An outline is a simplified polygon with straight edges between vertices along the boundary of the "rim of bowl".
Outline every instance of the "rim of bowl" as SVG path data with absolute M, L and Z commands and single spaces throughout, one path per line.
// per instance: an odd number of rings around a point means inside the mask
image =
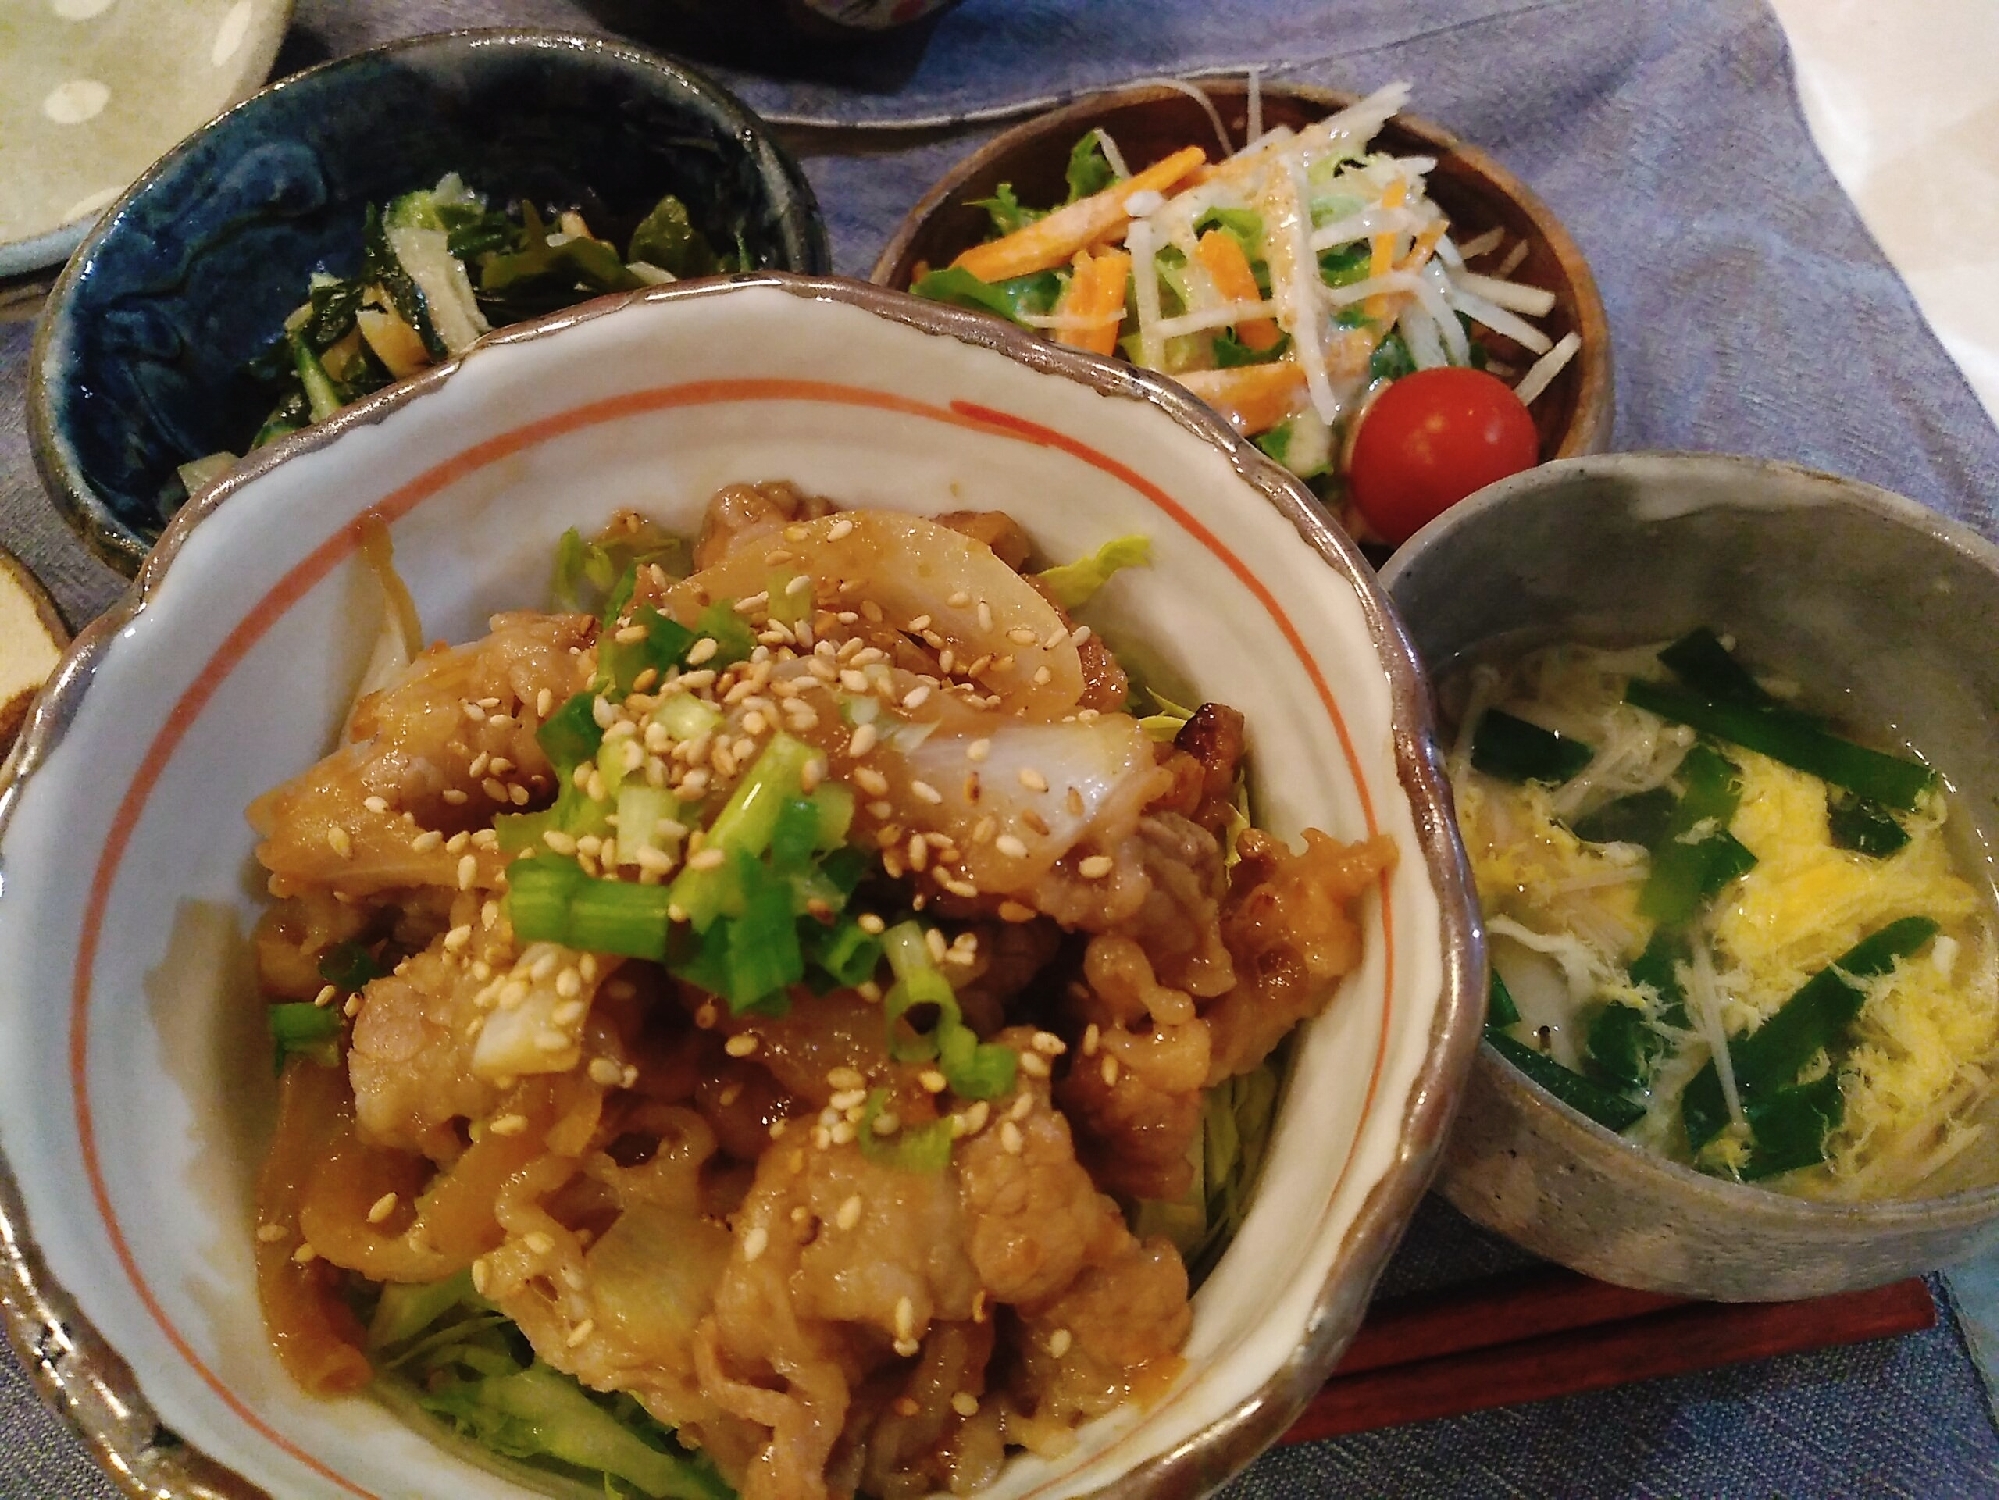
M 90 214 L 82 214 L 30 236 L 0 243 L 0 276 L 23 274 L 62 262 L 71 254 L 95 223 L 101 222 L 123 203 L 123 194 L 111 204 Z M 275 0 L 278 21 L 261 47 L 251 57 L 253 62 L 261 54 L 261 63 L 244 71 L 239 86 L 230 90 L 211 121 L 266 88 L 268 77 L 295 14 L 295 0 Z M 180 142 L 170 142 L 166 149 L 171 153 Z M 192 133 L 206 128 L 207 120 Z
M 56 509 L 99 559 L 129 578 L 163 537 L 149 544 L 121 524 L 97 496 L 56 426 L 49 365 L 58 325 L 66 322 L 76 285 L 95 252 L 135 200 L 178 165 L 196 145 L 243 114 L 262 109 L 267 98 L 318 83 L 324 75 L 411 52 L 454 54 L 497 48 L 604 57 L 646 68 L 715 110 L 754 159 L 767 192 L 779 184 L 778 217 L 790 249 L 802 261 L 794 270 L 815 275 L 832 271 L 829 235 L 815 196 L 803 172 L 767 122 L 719 82 L 681 60 L 614 37 L 533 27 L 473 27 L 418 34 L 323 62 L 259 88 L 173 145 L 100 214 L 69 258 L 49 294 L 31 347 L 27 399 L 29 445 L 34 464 Z M 476 341 L 484 344 L 508 329 L 503 328 Z
M 27 781 L 60 743 L 87 692 L 97 662 L 152 598 L 194 527 L 215 514 L 235 492 L 289 459 L 325 446 L 353 427 L 371 425 L 441 385 L 484 350 L 541 338 L 632 305 L 726 296 L 740 288 L 773 288 L 798 298 L 846 303 L 892 322 L 1006 355 L 1038 372 L 1063 376 L 1103 395 L 1150 403 L 1185 430 L 1220 450 L 1243 481 L 1292 522 L 1304 543 L 1352 586 L 1391 691 L 1395 774 L 1410 807 L 1420 853 L 1440 909 L 1441 984 L 1425 1056 L 1410 1085 L 1393 1160 L 1365 1198 L 1313 1306 L 1301 1342 L 1263 1385 L 1223 1418 L 1129 1470 L 1099 1494 L 1205 1494 L 1220 1474 L 1244 1467 L 1284 1432 L 1318 1388 L 1363 1316 L 1369 1295 L 1436 1169 L 1477 1050 L 1484 1010 L 1485 952 L 1468 865 L 1457 837 L 1426 676 L 1388 598 L 1354 544 L 1326 518 L 1302 484 L 1240 437 L 1205 405 L 1165 378 L 1048 341 L 994 318 L 857 281 L 776 271 L 679 283 L 601 298 L 493 332 L 459 356 L 343 409 L 332 418 L 279 440 L 190 500 L 174 517 L 121 600 L 79 634 L 40 695 L 14 751 L 0 767 L 0 837 Z M 183 1443 L 159 1444 L 157 1421 L 134 1375 L 41 1262 L 6 1155 L 0 1151 L 0 1309 L 17 1356 L 43 1396 L 86 1440 L 101 1467 L 135 1500 L 171 1495 L 230 1500 L 262 1493 L 225 1467 Z
M 1886 488 L 1787 461 L 1750 456 L 1661 450 L 1640 450 L 1551 462 L 1496 482 L 1434 519 L 1399 549 L 1381 573 L 1381 586 L 1391 593 L 1400 576 L 1461 527 L 1544 489 L 1594 477 L 1682 475 L 1692 473 L 1751 482 L 1774 473 L 1824 490 L 1818 502 L 1849 505 L 1882 521 L 1920 534 L 1973 560 L 1999 579 L 1999 546 L 1957 521 Z M 1935 1196 L 1835 1202 L 1803 1198 L 1702 1173 L 1644 1148 L 1577 1111 L 1528 1078 L 1481 1038 L 1477 1064 L 1511 1100 L 1536 1105 L 1564 1128 L 1575 1148 L 1671 1184 L 1716 1209 L 1811 1227 L 1859 1224 L 1877 1228 L 1973 1224 L 1999 1214 L 1999 1183 Z
M 1398 112 L 1388 123 L 1416 137 L 1439 156 L 1454 156 L 1467 164 L 1520 207 L 1562 267 L 1574 291 L 1580 347 L 1575 358 L 1577 389 L 1575 412 L 1549 462 L 1601 452 L 1610 440 L 1615 416 L 1614 355 L 1607 312 L 1588 261 L 1563 222 L 1531 188 L 1485 150 L 1424 116 Z M 1110 108 L 1188 98 L 1184 90 L 1164 83 L 1144 82 L 1091 92 L 1045 110 L 999 133 L 949 169 L 903 217 L 868 274 L 871 282 L 890 287 L 919 232 L 934 214 L 954 201 L 972 177 L 1013 154 L 1023 144 L 1063 127 L 1082 126 Z M 1366 96 L 1345 90 L 1271 80 L 1258 82 L 1260 96 L 1296 98 L 1335 112 L 1360 102 Z M 1248 88 L 1232 73 L 1184 80 L 1214 103 L 1214 92 Z

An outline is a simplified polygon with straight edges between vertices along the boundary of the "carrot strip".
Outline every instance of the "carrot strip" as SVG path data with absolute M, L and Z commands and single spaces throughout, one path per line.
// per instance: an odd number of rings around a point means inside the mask
M 1276 426 L 1294 413 L 1306 383 L 1303 370 L 1292 361 L 1276 362 L 1223 369 L 1192 371 L 1175 377 L 1188 390 L 1222 414 L 1243 435 L 1253 435 Z
M 1126 289 L 1131 267 L 1131 255 L 1112 249 L 1095 256 L 1080 250 L 1073 261 L 1074 275 L 1056 311 L 1063 316 L 1095 320 L 1087 326 L 1066 327 L 1055 331 L 1055 341 L 1103 355 L 1113 354 L 1126 298 Z
M 1201 236 L 1196 246 L 1197 256 L 1223 296 L 1232 301 L 1260 302 L 1263 295 L 1256 284 L 1251 266 L 1237 239 L 1222 229 L 1212 229 Z M 1245 348 L 1260 351 L 1274 347 L 1281 337 L 1281 331 L 1275 319 L 1259 317 L 1242 320 L 1236 326 L 1236 338 Z
M 1394 236 L 1390 234 L 1378 234 L 1371 240 L 1370 278 L 1386 276 L 1393 267 L 1393 254 Z M 1382 321 L 1389 315 L 1388 300 L 1385 294 L 1377 293 L 1366 299 L 1365 314 L 1371 321 Z M 1383 206 L 1391 210 L 1401 207 L 1406 197 L 1406 184 L 1398 179 L 1383 194 Z
M 1206 161 L 1205 151 L 1192 145 L 1098 193 L 1068 205 L 1004 237 L 967 249 L 953 264 L 990 283 L 1051 269 L 1070 261 L 1076 252 L 1101 240 L 1121 240 L 1128 217 L 1126 202 L 1135 194 L 1146 191 L 1165 192 Z

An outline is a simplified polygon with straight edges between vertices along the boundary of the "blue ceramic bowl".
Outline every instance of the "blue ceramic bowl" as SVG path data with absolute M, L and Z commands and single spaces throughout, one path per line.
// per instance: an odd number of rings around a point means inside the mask
M 456 172 L 491 198 L 578 202 L 595 230 L 620 243 L 662 194 L 677 193 L 713 244 L 731 246 L 739 235 L 756 267 L 812 272 L 831 269 L 827 237 L 809 186 L 760 120 L 730 94 L 680 63 L 601 38 L 526 31 L 466 31 L 416 38 L 327 64 L 270 87 L 197 132 L 159 161 L 97 225 L 58 280 L 33 353 L 29 397 L 31 442 L 39 472 L 65 517 L 111 565 L 132 572 L 184 496 L 175 469 L 188 459 L 241 446 L 270 402 L 241 369 L 279 334 L 315 269 L 350 276 L 361 268 L 364 208 Z

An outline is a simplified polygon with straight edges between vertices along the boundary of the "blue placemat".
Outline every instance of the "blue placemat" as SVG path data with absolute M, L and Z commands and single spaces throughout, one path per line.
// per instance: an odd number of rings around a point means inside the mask
M 1546 198 L 1588 254 L 1609 307 L 1617 358 L 1618 446 L 1726 450 L 1799 460 L 1894 488 L 1992 533 L 1999 494 L 1999 438 L 1812 147 L 1798 110 L 1780 29 L 1759 0 L 1514 0 L 1076 0 L 970 0 L 934 26 L 869 57 L 819 58 L 815 78 L 779 80 L 727 72 L 731 85 L 772 116 L 881 126 L 1002 114 L 1019 105 L 1160 72 L 1261 65 L 1268 74 L 1357 89 L 1404 77 L 1416 84 L 1416 109 L 1493 152 Z M 1270 1454 L 1228 1491 L 1233 1500 L 1315 1495 L 1610 1496 L 1926 1496 L 1999 1494 L 1999 1444 L 1948 1302 L 1936 1330 L 1900 1339 L 1300 1446 Z M 840 269 L 861 275 L 910 202 L 994 127 L 984 124 L 939 137 L 886 130 L 868 142 L 808 137 L 806 167 L 826 209 Z M 283 62 L 294 67 L 412 32 L 464 25 L 532 24 L 600 31 L 601 0 L 302 0 Z M 25 1409 L 20 1376 L 0 1370 L 0 1490 L 9 1496 L 94 1500 L 114 1493 L 45 1417 Z M 80 570 L 57 522 L 32 502 L 16 434 L 0 419 L 0 540 L 60 573 L 58 592 L 76 612 L 107 595 L 103 578 Z M 1521 1257 L 1431 1200 L 1413 1225 L 1383 1290 L 1412 1291 L 1519 1264 Z M 18 404 L 24 339 L 0 338 L 0 396 Z

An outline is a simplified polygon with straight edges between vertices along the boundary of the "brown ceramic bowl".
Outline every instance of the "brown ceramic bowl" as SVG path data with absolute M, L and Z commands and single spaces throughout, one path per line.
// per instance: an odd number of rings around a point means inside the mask
M 1554 292 L 1556 307 L 1539 323 L 1554 341 L 1577 331 L 1581 350 L 1533 406 L 1544 461 L 1602 452 L 1610 440 L 1613 417 L 1613 365 L 1607 318 L 1592 275 L 1573 238 L 1539 198 L 1492 157 L 1435 124 L 1400 114 L 1376 138 L 1391 154 L 1433 156 L 1438 163 L 1428 180 L 1430 197 L 1446 212 L 1460 241 L 1499 225 L 1530 248 L 1511 278 Z M 1010 181 L 1024 204 L 1060 202 L 1066 192 L 1065 169 L 1072 146 L 1089 129 L 1105 128 L 1134 173 L 1191 143 L 1217 149 L 1214 125 L 1195 98 L 1167 85 L 1138 85 L 1088 96 L 1001 133 L 941 179 L 905 217 L 870 273 L 873 282 L 907 290 L 920 266 L 942 267 L 987 235 L 988 216 L 974 204 Z M 1265 84 L 1261 90 L 1262 123 L 1300 128 L 1357 102 L 1357 95 L 1305 86 Z M 1241 80 L 1204 80 L 1198 85 L 1213 103 L 1237 148 L 1246 137 L 1248 99 Z M 1523 369 L 1533 357 L 1499 336 L 1481 329 L 1481 341 L 1496 356 Z
M 1564 639 L 1619 646 L 1673 638 L 1700 623 L 1728 628 L 1749 656 L 1795 678 L 1858 722 L 1888 725 L 1938 770 L 1951 790 L 1962 870 L 1991 903 L 1999 894 L 1999 745 L 1991 730 L 1991 705 L 1999 700 L 1999 659 L 1990 648 L 1990 622 L 1999 612 L 1999 548 L 1940 515 L 1876 487 L 1759 458 L 1631 452 L 1537 468 L 1484 489 L 1412 538 L 1380 575 L 1428 669 L 1438 678 L 1495 650 Z M 1999 1101 L 1979 1103 L 1966 1122 L 1985 1128 L 1976 1142 L 1908 1196 L 1845 1201 L 1808 1199 L 1697 1173 L 1602 1127 L 1530 1081 L 1487 1043 L 1481 1050 L 1437 1186 L 1467 1216 L 1540 1255 L 1616 1284 L 1721 1301 L 1788 1301 L 1875 1286 L 1960 1260 L 1999 1245 Z

